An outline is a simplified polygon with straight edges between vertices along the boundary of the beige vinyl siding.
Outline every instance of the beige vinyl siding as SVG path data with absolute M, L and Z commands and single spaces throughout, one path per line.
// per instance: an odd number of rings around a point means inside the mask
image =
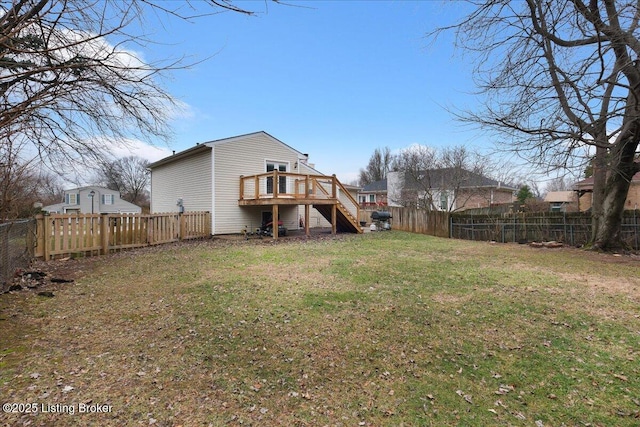
M 213 148 L 213 161 L 215 173 L 214 182 L 215 197 L 214 204 L 214 213 L 215 221 L 214 234 L 221 234 L 240 233 L 245 226 L 251 229 L 259 227 L 261 223 L 261 211 L 271 211 L 271 206 L 257 207 L 242 207 L 238 206 L 240 175 L 253 175 L 266 172 L 266 161 L 273 161 L 287 164 L 287 172 L 295 173 L 294 165 L 298 160 L 299 153 L 277 140 L 264 133 L 256 133 L 235 138 L 231 138 L 210 144 Z M 296 206 L 280 206 L 280 218 L 288 229 L 298 228 L 298 210 Z
M 153 168 L 151 175 L 152 196 L 151 205 L 151 212 L 157 213 L 164 212 L 178 212 L 177 199 L 182 198 L 185 211 L 212 211 L 212 184 L 211 151 L 205 150 L 196 153 L 188 157 Z

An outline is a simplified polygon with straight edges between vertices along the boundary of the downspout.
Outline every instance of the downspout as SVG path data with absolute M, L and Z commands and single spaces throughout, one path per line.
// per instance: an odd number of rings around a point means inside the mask
M 212 236 L 216 234 L 215 225 L 215 207 L 216 203 L 215 196 L 215 176 L 216 172 L 215 167 L 215 144 L 211 148 L 211 208 L 210 216 L 211 220 L 211 234 Z

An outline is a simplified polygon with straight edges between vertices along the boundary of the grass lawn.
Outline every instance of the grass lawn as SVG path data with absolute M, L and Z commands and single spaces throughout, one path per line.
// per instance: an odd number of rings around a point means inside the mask
M 321 426 L 640 426 L 640 260 L 568 249 L 535 249 L 527 246 L 448 240 L 394 231 L 359 236 L 273 242 L 269 240 L 201 242 L 120 253 L 114 256 L 54 263 L 50 266 L 77 269 L 77 283 L 58 286 L 54 298 L 44 298 L 27 291 L 0 296 L 0 403 L 36 403 L 39 414 L 0 413 L 0 425 L 193 426 L 246 425 Z M 79 413 L 82 403 L 85 410 L 105 404 L 106 413 Z

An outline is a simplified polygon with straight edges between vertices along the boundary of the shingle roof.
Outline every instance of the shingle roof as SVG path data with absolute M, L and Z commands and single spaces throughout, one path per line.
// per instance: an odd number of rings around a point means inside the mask
M 375 181 L 364 186 L 360 191 L 361 192 L 380 192 L 387 191 L 387 180 L 385 177 L 385 179 L 377 181 Z
M 452 168 L 444 168 L 440 169 L 434 169 L 421 172 L 419 177 L 415 177 L 405 174 L 405 184 L 408 188 L 415 187 L 423 187 L 426 185 L 432 188 L 445 188 L 456 187 L 463 188 L 492 187 L 503 188 L 516 191 L 514 188 L 501 182 L 467 170 Z M 418 178 L 422 184 L 418 186 Z

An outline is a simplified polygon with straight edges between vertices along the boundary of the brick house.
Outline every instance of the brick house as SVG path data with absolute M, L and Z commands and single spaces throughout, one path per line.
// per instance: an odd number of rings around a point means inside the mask
M 594 181 L 593 177 L 590 177 L 576 183 L 574 189 L 578 196 L 578 207 L 580 211 L 586 211 L 592 208 L 592 197 Z M 626 200 L 625 201 L 625 210 L 631 210 L 640 209 L 640 172 L 637 172 L 632 178 Z
M 414 206 L 431 210 L 446 211 L 462 211 L 468 209 L 482 208 L 512 203 L 514 196 L 515 188 L 480 174 L 457 168 L 443 168 L 418 172 L 417 177 L 405 172 L 389 172 L 387 179 L 387 196 L 389 206 Z

